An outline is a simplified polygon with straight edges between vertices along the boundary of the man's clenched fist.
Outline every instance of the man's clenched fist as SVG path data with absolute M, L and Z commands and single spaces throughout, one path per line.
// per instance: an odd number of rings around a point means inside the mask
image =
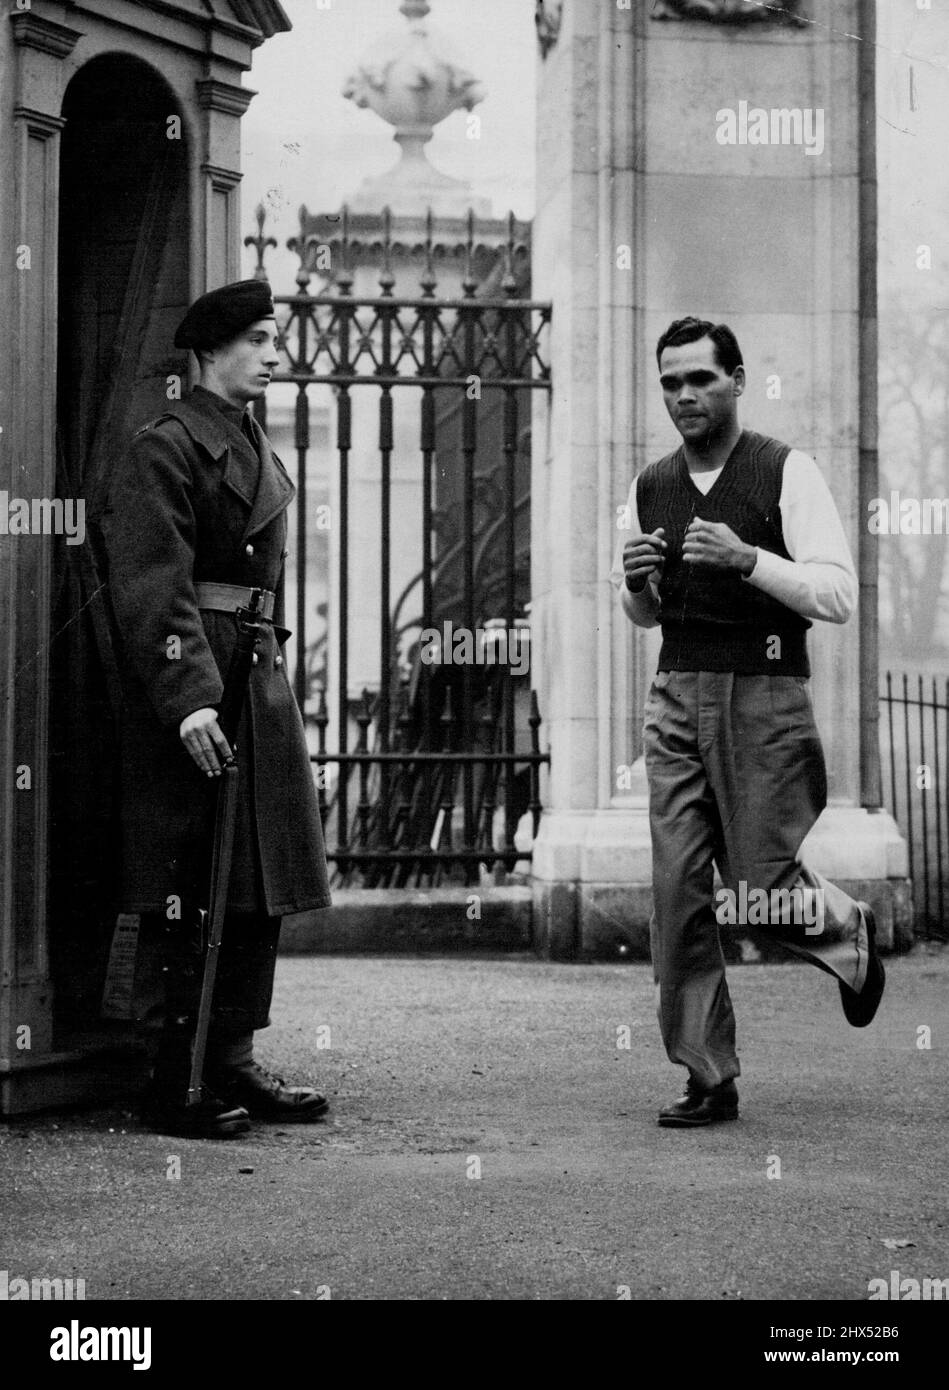
M 754 547 L 746 544 L 725 524 L 695 517 L 687 529 L 683 545 L 683 559 L 690 563 L 704 564 L 716 569 L 735 569 L 747 577 L 754 570 L 757 560 L 757 552 Z
M 623 562 L 626 587 L 631 593 L 639 593 L 644 589 L 650 575 L 661 568 L 664 562 L 667 544 L 664 538 L 665 533 L 663 528 L 659 528 L 654 532 L 640 537 L 625 544 L 623 552 Z

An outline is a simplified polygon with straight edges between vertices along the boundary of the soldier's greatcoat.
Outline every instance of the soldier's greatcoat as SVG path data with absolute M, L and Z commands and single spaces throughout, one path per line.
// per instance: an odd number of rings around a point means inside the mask
M 328 905 L 330 900 L 320 818 L 303 727 L 279 648 L 286 639 L 282 597 L 288 507 L 295 489 L 259 427 L 254 426 L 257 451 L 240 429 L 240 412 L 199 388 L 137 434 L 116 469 L 100 525 L 107 566 L 108 594 L 119 636 L 122 697 L 119 738 L 119 795 L 122 839 L 121 910 L 166 913 L 169 895 L 192 893 L 197 876 L 208 871 L 206 858 L 217 783 L 199 770 L 178 738 L 181 720 L 201 707 L 218 707 L 236 636 L 233 614 L 198 609 L 194 584 L 204 581 L 268 589 L 276 592 L 275 627 L 265 626 L 238 736 L 239 806 L 228 907 L 232 911 L 265 911 L 270 917 Z

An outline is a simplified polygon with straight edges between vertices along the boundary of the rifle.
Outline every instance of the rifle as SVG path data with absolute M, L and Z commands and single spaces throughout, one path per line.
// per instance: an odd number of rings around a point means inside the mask
M 224 687 L 218 721 L 234 757 L 224 766 L 218 791 L 215 821 L 208 908 L 198 910 L 202 933 L 207 929 L 207 945 L 201 995 L 195 1034 L 187 1103 L 195 1106 L 201 1102 L 202 1082 L 216 975 L 226 909 L 235 830 L 238 775 L 236 737 L 255 651 L 261 628 L 262 589 L 251 589 L 249 606 L 236 609 L 237 639 Z

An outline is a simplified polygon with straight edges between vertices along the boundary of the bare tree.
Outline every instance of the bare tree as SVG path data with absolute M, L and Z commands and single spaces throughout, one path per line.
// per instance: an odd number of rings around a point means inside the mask
M 944 312 L 915 310 L 904 301 L 888 305 L 881 318 L 880 407 L 880 492 L 889 507 L 891 490 L 899 493 L 903 499 L 944 498 L 949 492 L 946 444 L 949 437 L 949 319 Z M 949 593 L 947 589 L 947 556 L 949 536 L 943 535 L 880 535 L 880 614 L 882 643 L 897 657 L 949 656 Z

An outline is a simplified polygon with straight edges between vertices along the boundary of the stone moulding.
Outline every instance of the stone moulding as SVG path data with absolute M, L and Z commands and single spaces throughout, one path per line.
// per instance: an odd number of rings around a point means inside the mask
M 279 0 L 233 0 L 235 12 L 240 22 L 250 27 L 256 27 L 266 39 L 279 33 L 291 31 L 291 23 Z
M 10 20 L 15 42 L 18 46 L 32 48 L 62 60 L 69 55 L 82 35 L 79 31 L 69 28 L 34 14 L 28 9 L 11 15 Z
M 242 116 L 257 93 L 253 90 L 212 78 L 197 79 L 195 84 L 199 106 L 205 109 L 217 110 L 233 116 Z

